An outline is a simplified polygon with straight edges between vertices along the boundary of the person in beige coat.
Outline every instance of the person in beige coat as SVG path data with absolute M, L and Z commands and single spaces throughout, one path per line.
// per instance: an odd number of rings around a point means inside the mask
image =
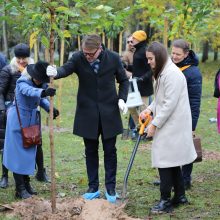
M 168 56 L 166 48 L 160 42 L 153 42 L 148 48 L 146 52 L 146 56 L 153 72 L 156 81 L 155 86 L 155 99 L 139 116 L 144 120 L 146 114 L 152 114 L 153 118 L 151 123 L 148 127 L 147 132 L 147 137 L 153 137 L 152 150 L 152 166 L 158 169 L 161 181 L 160 188 L 161 195 L 160 202 L 151 209 L 152 213 L 160 213 L 172 211 L 173 206 L 188 203 L 185 193 L 184 184 L 180 166 L 193 162 L 197 156 L 193 143 L 191 128 L 192 128 L 192 121 L 188 95 L 186 79 L 183 74 L 175 64 L 171 60 Z M 174 196 L 171 200 L 171 192 L 172 186 L 174 189 Z

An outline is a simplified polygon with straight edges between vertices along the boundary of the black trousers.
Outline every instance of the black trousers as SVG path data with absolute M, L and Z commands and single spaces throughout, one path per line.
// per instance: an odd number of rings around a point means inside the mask
M 172 167 L 170 168 L 158 168 L 160 177 L 160 181 L 161 181 L 160 185 L 161 199 L 166 200 L 170 198 L 171 196 L 171 192 L 173 186 L 174 189 L 174 197 L 181 197 L 179 196 L 185 195 L 184 183 L 182 174 L 181 169 L 180 167 Z
M 116 136 L 108 139 L 104 139 L 103 136 L 102 130 L 101 123 L 99 123 L 99 134 L 96 140 L 84 138 L 85 149 L 86 161 L 86 165 L 89 184 L 89 188 L 94 188 L 97 192 L 99 185 L 99 151 L 98 153 L 99 147 L 99 137 L 101 133 L 102 144 L 103 144 L 104 157 L 105 179 L 105 186 L 107 190 L 111 189 L 115 189 L 116 183 L 117 160 L 117 150 L 115 145 L 116 143 Z
M 192 163 L 182 166 L 182 173 L 185 185 L 186 184 L 190 184 L 191 182 L 191 176 L 193 168 L 193 163 Z

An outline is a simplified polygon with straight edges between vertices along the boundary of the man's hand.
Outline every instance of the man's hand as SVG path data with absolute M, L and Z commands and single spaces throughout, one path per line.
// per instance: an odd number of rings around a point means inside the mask
M 56 65 L 51 66 L 53 65 L 49 65 L 46 70 L 46 72 L 47 76 L 52 77 L 53 77 L 57 76 L 57 72 Z
M 123 99 L 119 99 L 118 102 L 119 109 L 121 110 L 123 114 L 126 114 L 128 110 L 127 106 Z

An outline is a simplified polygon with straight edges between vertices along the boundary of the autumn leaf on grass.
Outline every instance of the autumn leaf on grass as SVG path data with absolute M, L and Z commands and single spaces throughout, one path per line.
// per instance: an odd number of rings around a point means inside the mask
M 55 176 L 58 180 L 60 177 L 58 172 L 55 172 Z
M 85 185 L 87 183 L 87 179 L 84 177 L 83 177 L 79 179 L 78 184 L 83 185 Z

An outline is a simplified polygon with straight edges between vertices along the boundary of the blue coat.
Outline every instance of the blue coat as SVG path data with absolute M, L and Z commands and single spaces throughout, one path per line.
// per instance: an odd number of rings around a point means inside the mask
M 18 119 L 15 103 L 9 108 L 7 115 L 7 120 L 5 140 L 4 147 L 3 164 L 11 171 L 18 174 L 27 175 L 33 175 L 35 170 L 36 146 L 28 148 L 24 148 L 21 133 L 20 125 Z M 45 98 L 41 98 L 42 88 L 38 88 L 32 81 L 25 76 L 21 76 L 16 83 L 15 95 L 16 97 L 21 119 L 22 126 L 25 127 L 36 124 L 39 124 L 39 112 L 36 108 L 40 106 L 49 112 L 49 101 Z
M 186 69 L 182 71 L 186 78 L 189 98 L 190 106 L 192 117 L 192 130 L 193 132 L 196 128 L 200 112 L 200 108 L 202 91 L 202 75 L 198 67 L 198 63 L 199 63 L 198 59 L 194 52 L 190 50 L 188 55 L 184 60 L 177 64 L 177 66 L 181 68 L 188 65 L 192 65 Z

